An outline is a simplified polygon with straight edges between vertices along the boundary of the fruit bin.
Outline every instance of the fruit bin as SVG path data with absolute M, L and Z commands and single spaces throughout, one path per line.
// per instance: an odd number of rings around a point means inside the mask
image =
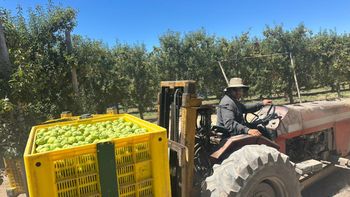
M 5 189 L 8 197 L 17 196 L 22 193 L 26 193 L 26 183 L 24 179 L 25 174 L 24 169 L 23 159 L 21 158 L 4 158 L 5 168 L 9 183 L 9 187 Z
M 166 129 L 127 114 L 107 114 L 94 116 L 87 118 L 74 120 L 34 126 L 31 130 L 25 151 L 24 158 L 28 187 L 29 195 L 33 197 L 45 197 L 49 196 L 68 197 L 97 196 L 114 196 L 117 194 L 122 197 L 144 197 L 148 196 L 163 197 L 170 196 L 170 183 Z M 107 141 L 95 144 L 90 144 L 64 149 L 39 153 L 35 153 L 35 139 L 37 130 L 51 127 L 57 125 L 63 126 L 68 125 L 76 126 L 80 124 L 92 124 L 100 122 L 115 120 L 119 118 L 123 118 L 128 122 L 136 123 L 142 128 L 147 129 L 147 133 L 135 135 L 123 138 L 117 138 Z

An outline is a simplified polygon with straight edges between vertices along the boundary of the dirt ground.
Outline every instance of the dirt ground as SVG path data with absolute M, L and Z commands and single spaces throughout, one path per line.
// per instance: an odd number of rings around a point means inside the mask
M 350 170 L 342 169 L 337 168 L 334 172 L 333 172 L 329 175 L 318 181 L 312 183 L 309 187 L 304 189 L 302 193 L 302 197 L 350 197 Z

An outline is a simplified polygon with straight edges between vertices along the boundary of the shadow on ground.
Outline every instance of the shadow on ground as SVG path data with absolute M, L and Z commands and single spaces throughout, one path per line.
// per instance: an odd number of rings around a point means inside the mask
M 349 197 L 350 195 L 350 170 L 342 169 L 337 169 L 331 174 L 318 181 L 314 182 L 313 184 L 306 188 L 302 191 L 302 196 L 305 197 Z

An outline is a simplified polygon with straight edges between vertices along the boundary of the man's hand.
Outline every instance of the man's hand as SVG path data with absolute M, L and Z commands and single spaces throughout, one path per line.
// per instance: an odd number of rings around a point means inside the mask
M 269 105 L 273 104 L 272 103 L 272 100 L 268 99 L 265 99 L 262 101 L 264 106 Z
M 257 136 L 261 136 L 262 134 L 256 129 L 249 129 L 248 132 L 249 135 Z

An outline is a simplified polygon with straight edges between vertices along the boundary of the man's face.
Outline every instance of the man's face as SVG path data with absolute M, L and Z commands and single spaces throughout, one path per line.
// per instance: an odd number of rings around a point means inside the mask
M 243 96 L 243 89 L 241 88 L 232 88 L 231 90 L 230 88 L 230 93 L 234 98 L 238 100 L 242 98 Z

